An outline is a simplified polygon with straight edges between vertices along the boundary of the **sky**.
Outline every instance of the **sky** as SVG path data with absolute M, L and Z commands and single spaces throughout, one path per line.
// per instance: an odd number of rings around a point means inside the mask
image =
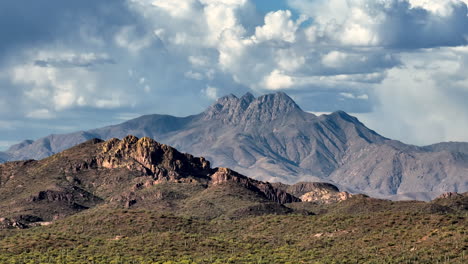
M 287 92 L 305 111 L 328 112 L 343 110 L 355 115 L 369 127 L 384 135 L 410 144 L 425 145 L 443 141 L 468 141 L 468 0 L 130 0 L 90 0 L 70 1 L 54 0 L 40 1 L 0 1 L 0 150 L 25 139 L 36 139 L 47 135 L 90 129 L 118 123 L 145 114 L 167 114 L 182 116 L 199 113 L 221 96 L 232 93 L 239 95 L 249 92 L 258 95 L 280 91 Z

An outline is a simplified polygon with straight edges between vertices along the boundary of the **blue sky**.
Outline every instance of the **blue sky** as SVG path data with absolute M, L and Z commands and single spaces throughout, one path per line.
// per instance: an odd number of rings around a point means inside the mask
M 239 95 L 250 92 L 256 95 L 284 91 L 294 98 L 304 110 L 316 112 L 343 110 L 356 115 L 369 126 L 385 136 L 420 145 L 444 141 L 468 141 L 468 74 L 468 33 L 467 0 L 283 0 L 129 0 L 35 1 L 18 0 L 0 2 L 0 149 L 24 139 L 35 139 L 53 133 L 63 133 L 115 124 L 140 115 L 155 113 L 183 116 L 201 112 L 218 97 L 231 93 Z
M 255 0 L 251 2 L 253 2 L 259 11 L 263 14 L 265 14 L 269 12 L 280 10 L 286 10 L 291 8 L 288 5 L 287 1 L 281 0 Z

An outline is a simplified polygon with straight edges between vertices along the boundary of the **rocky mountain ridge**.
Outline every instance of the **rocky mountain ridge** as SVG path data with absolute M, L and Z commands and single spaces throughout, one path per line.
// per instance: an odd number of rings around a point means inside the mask
M 165 115 L 148 115 L 125 122 L 121 124 L 93 130 L 62 135 L 53 135 L 34 141 L 26 141 L 13 147 L 6 153 L 9 160 L 15 159 L 44 158 L 92 138 L 122 138 L 129 134 L 141 137 L 150 137 L 188 153 L 193 153 L 211 160 L 215 166 L 228 167 L 248 176 L 259 180 L 292 184 L 303 181 L 326 181 L 352 193 L 364 193 L 378 197 L 396 199 L 414 199 L 429 200 L 445 192 L 464 192 L 468 190 L 468 143 L 442 143 L 424 147 L 408 145 L 384 137 L 369 129 L 356 118 L 340 111 L 328 115 L 316 116 L 303 110 L 289 97 L 283 92 L 255 97 L 250 93 L 239 98 L 233 95 L 222 97 L 205 111 L 200 114 L 181 118 Z
M 0 217 L 4 226 L 19 227 L 33 226 L 63 218 L 87 209 L 100 207 L 121 208 L 155 208 L 164 211 L 202 217 L 218 217 L 226 214 L 232 217 L 237 217 L 249 212 L 248 208 L 264 208 L 256 213 L 285 213 L 293 211 L 283 206 L 285 203 L 300 202 L 300 199 L 267 183 L 251 179 L 227 168 L 211 168 L 210 162 L 203 158 L 182 153 L 171 147 L 157 142 L 149 138 L 138 138 L 134 136 L 128 136 L 120 140 L 115 138 L 107 141 L 93 139 L 60 153 L 39 161 L 34 160 L 10 162 L 0 165 Z M 210 213 L 198 215 L 198 211 L 203 209 Z

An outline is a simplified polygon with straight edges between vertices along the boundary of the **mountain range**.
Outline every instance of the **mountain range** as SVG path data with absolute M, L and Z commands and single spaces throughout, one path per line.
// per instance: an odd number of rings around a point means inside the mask
M 0 164 L 0 263 L 125 263 L 158 264 L 176 263 L 185 264 L 208 263 L 348 263 L 432 263 L 436 262 L 465 263 L 466 239 L 466 213 L 468 209 L 468 194 L 447 193 L 430 202 L 381 200 L 358 194 L 349 194 L 328 183 L 301 182 L 293 185 L 270 183 L 249 178 L 228 168 L 212 167 L 207 159 L 184 153 L 147 137 L 139 138 L 129 135 L 121 139 L 113 138 L 106 141 L 95 138 L 41 160 L 14 161 Z
M 326 183 L 299 183 L 295 185 L 273 184 L 252 179 L 227 168 L 212 168 L 209 161 L 204 158 L 182 153 L 167 145 L 161 144 L 147 137 L 139 138 L 129 135 L 120 140 L 115 138 L 105 141 L 93 139 L 47 158 L 37 161 L 33 160 L 10 162 L 0 165 L 0 228 L 25 228 L 49 223 L 95 207 L 98 211 L 107 210 L 116 210 L 120 208 L 152 210 L 185 217 L 194 217 L 202 219 L 226 218 L 230 219 L 256 215 L 302 213 L 283 205 L 305 201 L 326 204 L 334 203 L 346 200 L 354 195 L 339 191 L 337 187 Z
M 202 113 L 185 117 L 177 117 L 166 115 L 147 115 L 116 125 L 92 130 L 60 135 L 51 135 L 34 141 L 28 140 L 13 146 L 7 151 L 0 154 L 0 160 L 7 161 L 45 158 L 93 138 L 99 138 L 106 140 L 113 138 L 123 138 L 130 134 L 140 137 L 148 137 L 186 152 L 205 157 L 213 162 L 214 166 L 227 167 L 260 181 L 279 182 L 290 184 L 321 181 L 329 182 L 344 190 L 354 193 L 363 193 L 380 198 L 429 200 L 445 192 L 468 192 L 468 143 L 442 143 L 421 147 L 410 145 L 383 137 L 367 127 L 356 118 L 342 111 L 320 116 L 304 111 L 286 94 L 281 93 L 269 94 L 255 98 L 250 92 L 239 98 L 233 95 L 222 97 Z

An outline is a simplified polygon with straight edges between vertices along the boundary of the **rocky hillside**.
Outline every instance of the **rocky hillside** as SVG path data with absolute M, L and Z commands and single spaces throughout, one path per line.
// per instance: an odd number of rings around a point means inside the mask
M 231 217 L 240 217 L 250 214 L 261 214 L 268 213 L 283 214 L 293 212 L 282 204 L 301 201 L 298 198 L 267 183 L 248 178 L 227 168 L 211 168 L 210 163 L 205 159 L 182 153 L 171 147 L 157 142 L 149 138 L 139 138 L 128 136 L 120 140 L 115 138 L 105 141 L 94 139 L 40 161 L 33 160 L 10 162 L 0 165 L 0 217 L 4 226 L 23 227 L 30 225 L 39 225 L 65 217 L 90 208 L 144 208 L 203 218 Z
M 206 159 L 179 152 L 173 148 L 150 139 L 127 136 L 122 139 L 105 140 L 93 139 L 39 161 L 33 160 L 10 162 L 0 165 L 0 263 L 233 263 L 332 263 L 338 262 L 365 263 L 404 263 L 408 260 L 424 263 L 465 263 L 468 193 L 446 193 L 431 202 L 382 200 L 343 192 L 331 184 L 302 182 L 292 185 L 277 183 L 272 184 L 252 179 L 226 168 L 212 168 Z
M 216 166 L 229 167 L 245 175 L 259 180 L 292 184 L 303 181 L 326 181 L 336 185 L 352 193 L 365 193 L 373 196 L 397 199 L 416 199 L 429 200 L 445 192 L 468 192 L 468 143 L 444 143 L 423 147 L 412 146 L 388 139 L 369 129 L 357 119 L 341 111 L 327 115 L 317 116 L 304 111 L 289 97 L 283 93 L 262 95 L 256 99 L 251 93 L 239 98 L 233 95 L 221 98 L 201 114 L 181 118 L 164 115 L 148 115 L 117 125 L 88 131 L 62 135 L 53 135 L 34 141 L 26 141 L 11 148 L 7 153 L 9 159 L 44 158 L 92 138 L 122 138 L 129 134 L 133 134 L 139 137 L 149 137 L 173 146 L 183 151 L 206 157 Z

